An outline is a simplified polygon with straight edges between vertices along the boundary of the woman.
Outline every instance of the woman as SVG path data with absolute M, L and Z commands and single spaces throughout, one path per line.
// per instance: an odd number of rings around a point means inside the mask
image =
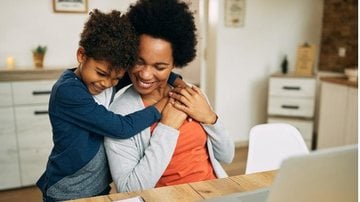
M 234 155 L 234 146 L 233 142 L 222 126 L 216 115 L 209 105 L 205 97 L 198 88 L 194 87 L 176 88 L 171 95 L 182 103 L 177 105 L 171 97 L 163 110 L 160 122 L 144 130 L 130 139 L 118 140 L 109 138 L 105 138 L 105 146 L 112 176 L 118 191 L 123 192 L 133 191 L 156 187 L 213 179 L 227 176 L 219 162 L 231 163 Z M 116 113 L 127 114 L 144 108 L 167 96 L 171 88 L 166 82 L 173 67 L 183 67 L 194 59 L 196 42 L 194 18 L 187 4 L 172 0 L 157 0 L 153 1 L 140 0 L 128 10 L 128 16 L 140 38 L 138 63 L 128 71 L 133 85 L 112 103 L 109 109 Z M 187 116 L 191 117 L 195 121 L 187 121 Z

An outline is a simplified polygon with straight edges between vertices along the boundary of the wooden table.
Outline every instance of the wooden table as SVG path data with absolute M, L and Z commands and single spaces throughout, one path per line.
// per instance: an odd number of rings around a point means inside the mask
M 75 200 L 71 200 L 74 202 L 109 202 L 132 197 L 140 196 L 147 202 L 185 202 L 197 201 L 201 200 L 229 194 L 233 193 L 253 190 L 264 187 L 270 186 L 275 176 L 275 171 L 267 171 L 269 172 L 253 173 L 255 174 L 233 176 L 231 177 L 206 181 L 185 184 L 151 189 L 135 192 L 119 193 L 103 196 L 94 197 Z

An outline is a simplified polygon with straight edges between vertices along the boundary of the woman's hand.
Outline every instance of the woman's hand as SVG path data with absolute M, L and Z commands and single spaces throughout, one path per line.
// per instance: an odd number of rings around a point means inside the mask
M 181 88 L 175 88 L 169 92 L 170 97 L 175 99 L 177 102 L 170 100 L 174 107 L 184 112 L 189 116 L 194 119 L 202 123 L 207 124 L 212 124 L 216 123 L 217 119 L 217 115 L 212 109 L 206 99 L 206 98 L 198 87 L 194 86 L 190 87 L 189 86 Z
M 177 129 L 181 128 L 180 127 L 186 119 L 187 118 L 187 114 L 182 111 L 175 108 L 171 103 L 175 101 L 170 98 L 168 103 L 167 103 L 162 111 L 162 117 L 160 121 L 162 123 L 170 127 Z

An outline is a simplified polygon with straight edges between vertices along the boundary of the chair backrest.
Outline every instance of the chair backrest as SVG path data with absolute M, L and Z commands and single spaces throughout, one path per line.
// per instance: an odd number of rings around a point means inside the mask
M 293 126 L 289 124 L 281 123 L 270 123 L 266 124 L 262 124 L 254 126 L 250 131 L 249 140 L 248 154 L 245 174 L 265 171 L 278 169 L 282 161 L 287 158 L 291 156 L 305 154 L 310 153 L 299 131 Z

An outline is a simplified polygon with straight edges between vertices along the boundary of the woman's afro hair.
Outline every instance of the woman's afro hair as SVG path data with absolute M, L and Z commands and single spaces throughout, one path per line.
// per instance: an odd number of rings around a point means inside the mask
M 135 4 L 131 5 L 127 13 L 129 19 L 133 25 L 137 34 L 139 35 L 146 34 L 155 38 L 159 38 L 167 41 L 171 43 L 173 52 L 172 53 L 174 60 L 174 66 L 180 68 L 185 66 L 195 58 L 196 54 L 196 46 L 197 42 L 196 35 L 196 25 L 195 27 L 193 12 L 190 10 L 188 5 L 184 2 L 176 0 L 138 0 Z
M 79 45 L 85 49 L 85 55 L 94 59 L 109 62 L 111 70 L 122 68 L 127 69 L 133 66 L 137 59 L 139 40 L 132 25 L 125 15 L 121 15 L 119 11 L 114 10 L 107 14 L 103 13 L 96 9 L 89 13 L 90 17 L 84 26 Z

